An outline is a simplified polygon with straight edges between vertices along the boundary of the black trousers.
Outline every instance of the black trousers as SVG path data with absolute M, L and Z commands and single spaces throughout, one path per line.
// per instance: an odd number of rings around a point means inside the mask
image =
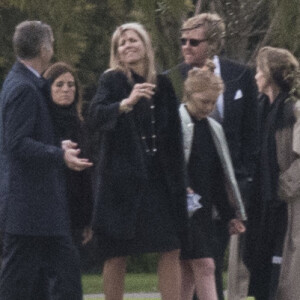
M 51 300 L 64 300 L 68 299 L 77 300 L 82 300 L 82 295 L 81 280 L 79 262 L 79 256 L 76 249 L 73 244 L 71 237 L 67 236 L 54 237 L 50 237 L 13 235 L 5 233 L 3 240 L 3 257 L 0 276 L 0 300 L 44 300 L 45 288 L 51 295 Z M 45 278 L 50 281 L 45 283 Z

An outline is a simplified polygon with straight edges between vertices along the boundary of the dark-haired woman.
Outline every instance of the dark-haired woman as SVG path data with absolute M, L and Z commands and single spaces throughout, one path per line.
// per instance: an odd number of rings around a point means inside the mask
M 68 147 L 73 145 L 79 147 L 83 153 L 87 147 L 87 141 L 86 132 L 84 128 L 81 112 L 82 102 L 79 83 L 75 72 L 71 66 L 63 62 L 57 62 L 49 67 L 42 76 L 49 81 L 51 92 L 50 112 L 52 116 L 57 142 L 57 144 Z M 89 170 L 79 172 L 66 169 L 65 171 L 67 187 L 67 194 L 69 205 L 72 232 L 75 243 L 80 246 L 81 242 L 87 242 L 91 237 L 91 232 L 89 228 L 91 219 L 92 207 L 91 184 Z

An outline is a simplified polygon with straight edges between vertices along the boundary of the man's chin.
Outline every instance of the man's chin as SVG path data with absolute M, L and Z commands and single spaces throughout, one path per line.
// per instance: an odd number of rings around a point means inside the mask
M 194 64 L 194 60 L 193 57 L 189 56 L 186 56 L 184 59 L 185 63 L 188 64 Z

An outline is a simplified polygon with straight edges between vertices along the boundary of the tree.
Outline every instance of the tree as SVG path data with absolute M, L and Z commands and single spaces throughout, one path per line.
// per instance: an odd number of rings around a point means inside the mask
M 55 55 L 54 60 L 63 60 L 75 66 L 79 73 L 79 77 L 83 85 L 85 98 L 89 100 L 94 93 L 96 84 L 99 76 L 108 66 L 111 35 L 117 26 L 126 22 L 137 21 L 145 25 L 152 37 L 154 47 L 156 51 L 156 60 L 160 71 L 174 66 L 181 60 L 179 38 L 182 21 L 193 14 L 208 11 L 219 13 L 223 18 L 227 27 L 227 34 L 225 40 L 225 51 L 227 56 L 245 62 L 253 62 L 258 48 L 264 45 L 270 45 L 287 48 L 299 57 L 300 53 L 300 0 L 292 0 L 288 1 L 280 0 L 142 0 L 31 0 L 0 0 L 0 23 L 1 27 L 0 62 L 0 83 L 4 77 L 14 60 L 11 42 L 14 26 L 25 19 L 37 19 L 45 21 L 52 26 L 55 37 Z
M 241 61 L 252 63 L 259 48 L 265 45 L 271 45 L 286 48 L 299 57 L 300 55 L 299 47 L 300 47 L 299 31 L 300 25 L 300 0 L 293 0 L 289 1 L 279 0 L 259 0 L 255 1 L 249 0 L 200 0 L 194 1 L 196 6 L 196 13 L 207 11 L 216 12 L 222 16 L 226 24 L 227 32 L 225 40 L 225 49 L 226 55 Z

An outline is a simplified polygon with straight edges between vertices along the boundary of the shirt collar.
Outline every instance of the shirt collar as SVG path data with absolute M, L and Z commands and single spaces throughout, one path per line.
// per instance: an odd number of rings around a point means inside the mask
M 39 71 L 37 71 L 33 68 L 29 66 L 24 64 L 24 66 L 32 72 L 36 77 L 41 78 L 41 75 L 37 72 Z
M 215 75 L 217 75 L 221 77 L 221 70 L 219 57 L 216 55 L 213 57 L 213 61 L 215 65 L 215 69 L 214 71 Z

